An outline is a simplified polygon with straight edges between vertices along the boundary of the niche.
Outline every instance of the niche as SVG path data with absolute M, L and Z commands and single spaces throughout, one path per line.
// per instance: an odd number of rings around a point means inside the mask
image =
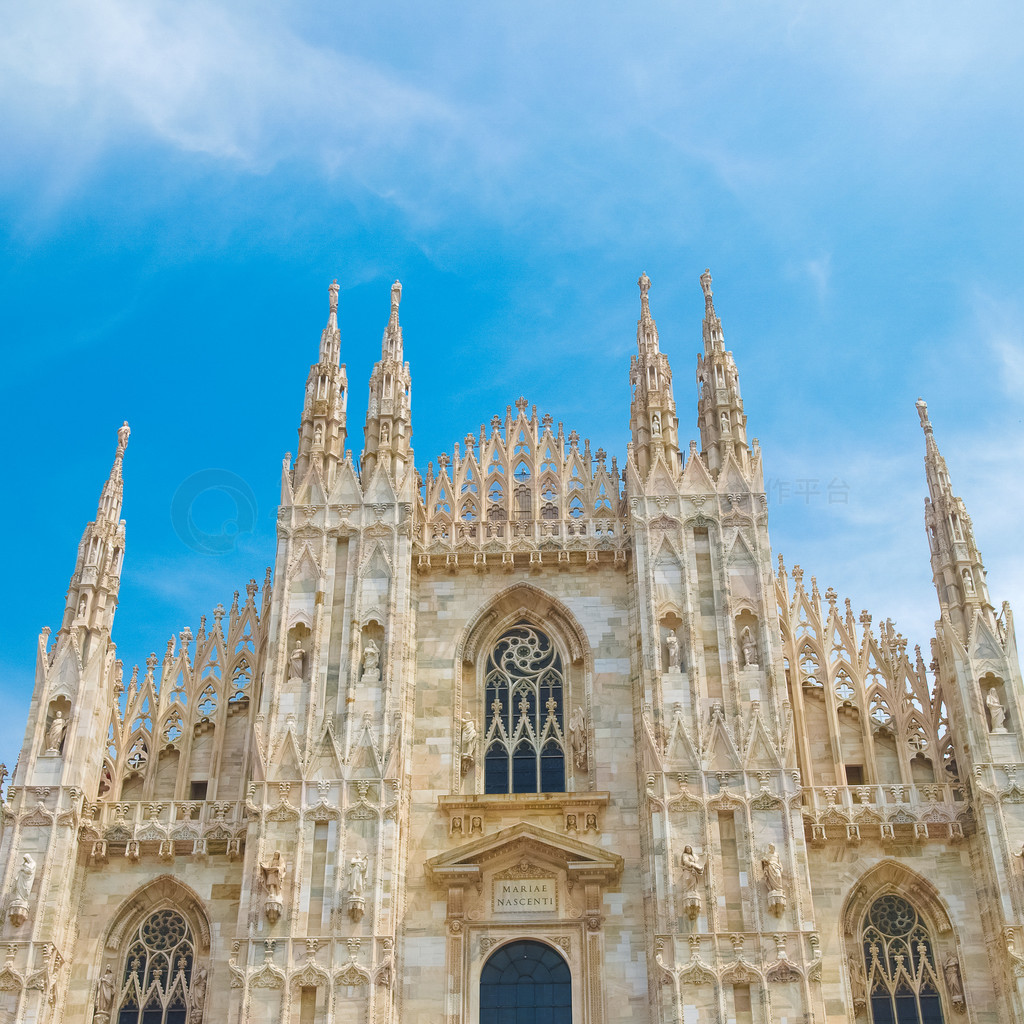
M 750 611 L 745 609 L 736 617 L 734 622 L 738 660 L 738 664 L 741 669 L 757 669 L 762 663 L 759 639 L 759 625 L 757 617 Z
M 60 754 L 64 747 L 68 725 L 71 713 L 71 700 L 65 696 L 60 696 L 51 701 L 48 706 L 44 739 L 44 753 L 52 756 Z
M 311 629 L 302 621 L 296 623 L 289 629 L 287 637 L 287 675 L 289 680 L 295 678 L 307 681 L 311 679 L 311 667 L 310 663 L 311 653 Z
M 682 627 L 682 620 L 676 612 L 670 610 L 662 614 L 659 625 L 659 637 L 663 671 L 672 672 L 681 672 L 685 669 L 683 654 L 684 641 Z
M 990 671 L 980 679 L 982 698 L 985 705 L 985 712 L 989 731 L 994 734 L 1000 734 L 1012 731 L 1012 724 L 1006 699 L 1005 689 L 1003 680 Z
M 360 644 L 359 655 L 360 661 L 359 676 L 360 682 L 371 683 L 378 683 L 382 677 L 381 662 L 382 664 L 385 641 L 385 634 L 383 625 L 375 619 L 371 618 L 365 622 L 360 632 Z

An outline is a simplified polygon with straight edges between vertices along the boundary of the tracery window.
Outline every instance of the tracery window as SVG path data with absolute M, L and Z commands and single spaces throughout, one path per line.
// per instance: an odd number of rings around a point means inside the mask
M 564 681 L 561 656 L 549 637 L 529 623 L 522 621 L 504 633 L 494 645 L 486 663 L 485 692 L 487 729 L 485 741 L 485 793 L 505 793 L 565 792 Z
M 896 894 L 887 894 L 876 900 L 867 911 L 862 928 L 862 940 L 872 1024 L 944 1024 L 936 968 L 929 932 L 919 914 L 909 902 Z
M 187 1024 L 194 996 L 201 1006 L 202 995 L 196 988 L 205 985 L 205 980 L 193 979 L 195 944 L 188 924 L 182 915 L 171 909 L 161 909 L 144 919 L 130 940 L 115 1005 L 117 1009 L 116 1024 Z

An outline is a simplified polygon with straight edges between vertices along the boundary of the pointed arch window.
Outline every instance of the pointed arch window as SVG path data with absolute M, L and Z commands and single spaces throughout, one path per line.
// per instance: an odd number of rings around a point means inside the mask
M 865 964 L 867 995 L 872 1024 L 944 1024 L 940 993 L 940 988 L 931 939 L 927 928 L 915 908 L 903 898 L 891 892 L 873 902 L 864 918 L 861 937 Z
M 486 793 L 565 792 L 564 679 L 561 656 L 549 637 L 531 624 L 523 621 L 506 631 L 497 641 L 487 659 L 485 683 L 487 727 L 484 769 Z
M 182 915 L 171 909 L 160 909 L 144 919 L 129 941 L 124 965 L 115 994 L 116 1024 L 184 1024 L 188 1021 L 193 1003 L 200 1007 L 205 993 L 205 971 L 195 972 L 195 944 L 190 927 Z

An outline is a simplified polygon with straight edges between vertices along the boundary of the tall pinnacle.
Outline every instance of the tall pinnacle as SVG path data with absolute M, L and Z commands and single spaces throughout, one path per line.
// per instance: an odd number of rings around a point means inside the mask
M 925 465 L 929 496 L 925 500 L 925 521 L 933 571 L 933 579 L 941 610 L 947 612 L 962 638 L 970 632 L 975 614 L 979 609 L 991 618 L 994 614 L 987 587 L 983 562 L 974 537 L 971 521 L 962 499 L 954 494 L 945 461 L 938 448 L 925 401 L 919 398 L 916 405 L 926 442 Z
M 347 382 L 345 366 L 340 363 L 340 332 L 337 321 L 339 288 L 336 278 L 329 287 L 329 313 L 327 323 L 321 334 L 318 363 L 312 364 L 308 375 L 302 417 L 300 424 L 298 449 L 293 476 L 296 485 L 304 480 L 311 465 L 319 465 L 324 478 L 323 482 L 329 487 L 343 458 L 346 434 Z
M 705 299 L 705 314 L 703 324 L 703 353 L 698 359 L 696 375 L 698 387 L 698 427 L 700 432 L 703 457 L 712 475 L 716 477 L 730 455 L 743 469 L 749 464 L 750 454 L 746 433 L 746 420 L 739 388 L 738 372 L 731 352 L 726 351 L 721 321 L 714 310 L 711 272 L 707 268 L 699 279 Z
M 650 280 L 645 271 L 638 279 L 641 297 L 641 311 L 637 326 L 637 354 L 632 357 L 630 379 L 633 392 L 631 407 L 631 428 L 636 465 L 641 478 L 645 478 L 658 458 L 662 458 L 670 473 L 674 474 L 678 469 L 678 423 L 671 383 L 671 370 L 667 357 L 660 352 L 657 327 L 650 311 L 649 300 Z
M 362 459 L 363 481 L 367 484 L 379 462 L 386 466 L 393 481 L 398 484 L 404 467 L 412 465 L 411 432 L 411 379 L 408 363 L 403 361 L 403 336 L 399 316 L 402 288 L 400 281 L 396 280 L 391 287 L 389 318 L 382 337 L 381 359 L 374 365 L 369 384 L 369 398 L 364 435 L 365 446 Z
M 131 433 L 126 420 L 117 431 L 117 442 L 113 464 L 101 491 L 95 520 L 87 524 L 79 545 L 75 569 L 69 585 L 61 630 L 66 631 L 74 624 L 110 631 L 117 602 L 125 542 L 125 525 L 121 518 L 123 491 L 123 457 Z

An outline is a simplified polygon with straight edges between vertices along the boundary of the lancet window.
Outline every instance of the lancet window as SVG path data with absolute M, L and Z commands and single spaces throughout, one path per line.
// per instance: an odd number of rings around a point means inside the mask
M 485 742 L 485 793 L 565 792 L 564 679 L 561 655 L 549 637 L 531 624 L 523 621 L 506 631 L 497 641 L 488 656 L 485 678 L 486 719 L 488 724 Z
M 867 994 L 872 1024 L 943 1024 L 940 988 L 930 935 L 919 914 L 907 900 L 895 894 L 887 894 L 874 901 L 865 916 L 862 929 L 862 942 L 867 983 Z
M 130 940 L 116 992 L 101 992 L 101 999 L 112 999 L 116 1014 L 111 1017 L 119 1024 L 187 1024 L 194 1003 L 200 1009 L 205 991 L 205 974 L 195 972 L 195 943 L 188 924 L 182 915 L 171 909 L 161 909 L 144 919 Z

